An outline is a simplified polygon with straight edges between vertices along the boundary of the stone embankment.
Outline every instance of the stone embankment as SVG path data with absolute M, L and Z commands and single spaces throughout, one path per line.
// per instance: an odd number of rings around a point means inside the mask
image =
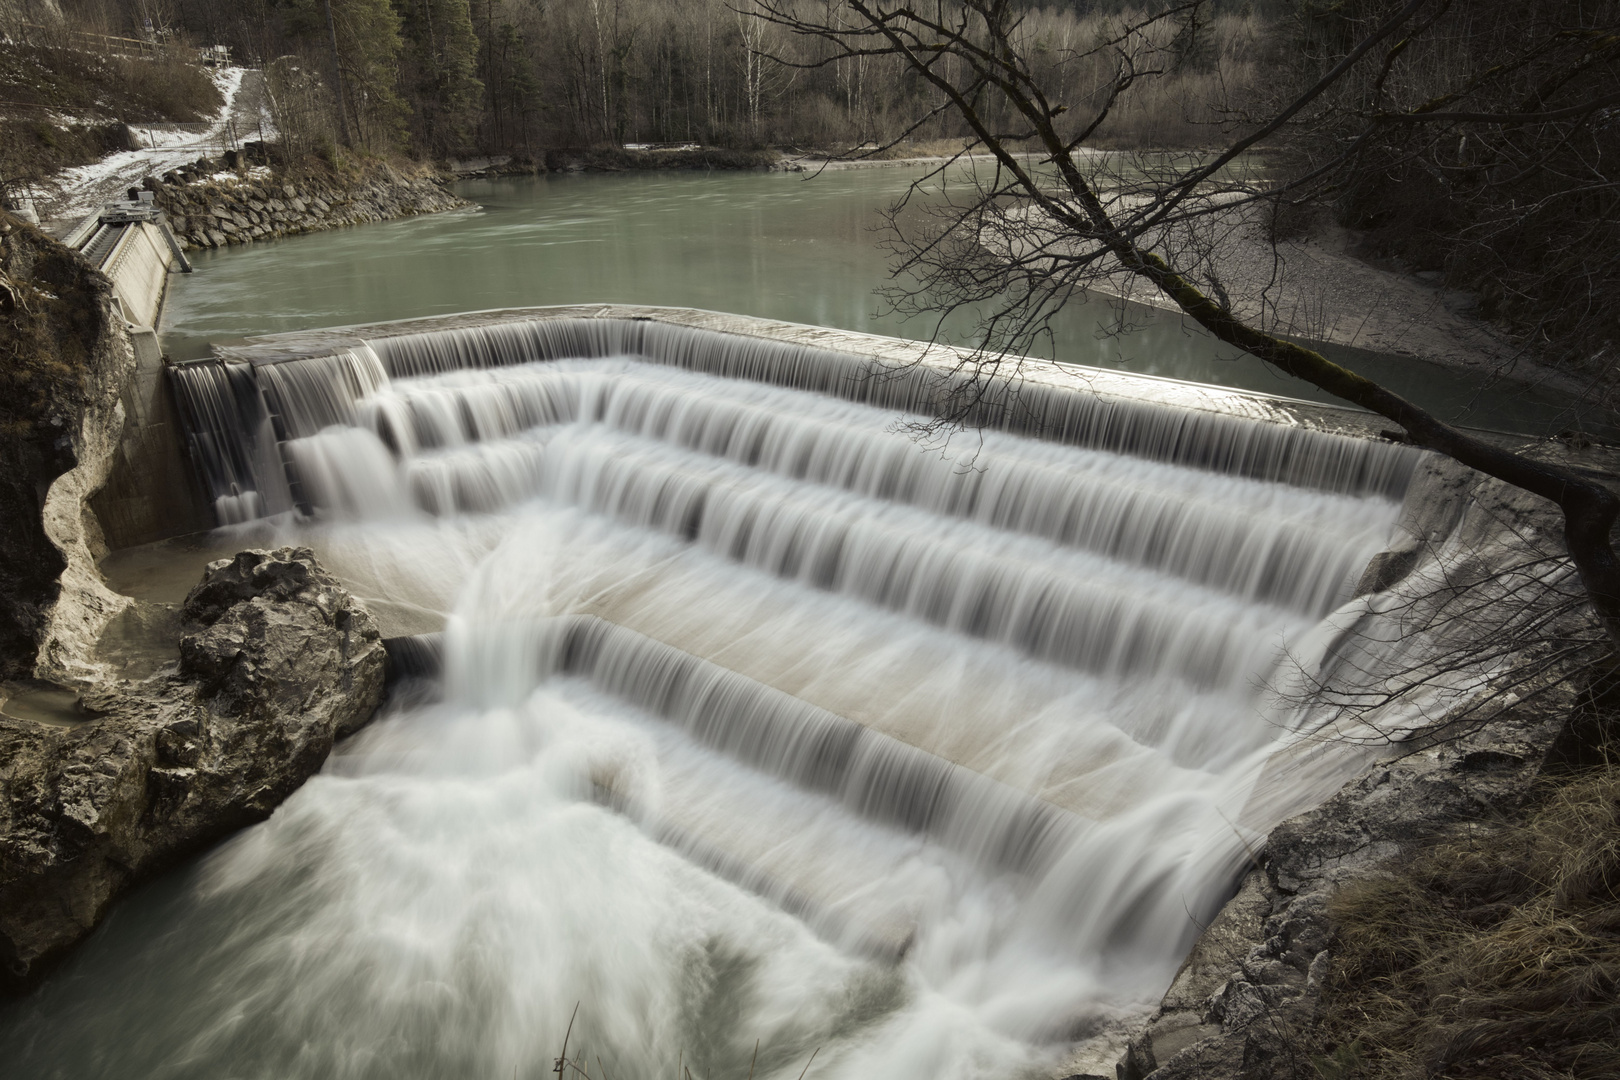
M 188 168 L 145 180 L 182 244 L 190 248 L 218 248 L 277 237 L 460 208 L 470 205 L 449 191 L 446 180 L 429 172 L 410 174 L 387 165 L 377 165 L 357 179 L 275 176 L 262 168 L 240 172 L 242 160 L 200 160 Z
M 120 893 L 242 827 L 263 819 L 324 763 L 335 741 L 369 721 L 383 693 L 384 651 L 375 618 L 319 567 L 308 548 L 249 552 L 212 564 L 185 601 L 179 664 L 140 683 L 106 683 L 84 694 L 83 704 L 96 718 L 71 728 L 0 717 L 0 995 L 22 993 L 93 929 Z

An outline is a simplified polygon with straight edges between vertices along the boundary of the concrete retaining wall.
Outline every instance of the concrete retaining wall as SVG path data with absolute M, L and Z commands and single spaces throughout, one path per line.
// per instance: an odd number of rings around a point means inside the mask
M 95 245 L 85 253 L 110 280 L 137 363 L 120 391 L 126 420 L 106 483 L 88 501 L 101 530 L 101 539 L 110 550 L 213 528 L 214 516 L 184 452 L 184 433 L 180 430 L 155 328 L 161 313 L 168 275 L 177 253 L 159 222 L 140 221 L 98 228 L 93 218 L 71 238 L 82 244 L 117 230 L 116 240 L 103 252 Z
M 136 369 L 121 391 L 126 421 L 108 480 L 89 502 L 102 530 L 104 542 L 109 549 L 120 549 L 214 528 L 215 515 L 185 451 L 185 441 L 156 335 L 149 328 L 137 327 L 130 332 L 136 355 Z
M 112 281 L 138 360 L 137 371 L 122 393 L 127 422 L 109 481 L 90 501 L 109 549 L 125 548 L 215 527 L 215 515 L 188 459 L 155 328 L 161 313 L 167 277 L 177 257 L 158 222 L 135 222 L 126 226 L 112 247 L 92 259 Z M 431 176 L 407 176 L 384 166 L 370 178 L 348 185 L 335 181 L 302 181 L 297 185 L 245 177 L 217 179 L 201 168 L 144 182 L 159 208 L 166 210 L 181 247 L 220 247 L 258 239 L 466 206 Z M 72 236 L 76 247 L 91 242 L 98 232 L 93 218 Z
M 101 272 L 112 279 L 114 295 L 123 306 L 125 319 L 136 326 L 156 326 L 158 314 L 163 308 L 163 295 L 174 253 L 163 233 L 163 227 L 155 222 L 138 221 L 128 226 L 100 267 Z

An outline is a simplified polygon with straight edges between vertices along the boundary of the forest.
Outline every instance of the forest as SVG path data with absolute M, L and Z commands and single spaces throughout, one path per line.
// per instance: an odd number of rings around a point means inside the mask
M 198 46 L 224 45 L 234 62 L 265 69 L 282 157 L 289 163 L 353 154 L 433 160 L 509 154 L 517 164 L 541 161 L 548 150 L 696 144 L 723 149 L 904 155 L 960 150 L 968 130 L 960 115 L 895 55 L 834 56 L 833 45 L 762 18 L 763 0 L 28 0 L 5 0 L 11 40 L 48 51 L 57 38 L 25 12 L 50 8 L 80 41 L 135 37 L 156 43 L 160 55 L 193 57 Z M 1362 255 L 1396 270 L 1433 275 L 1477 298 L 1478 314 L 1504 326 L 1528 348 L 1572 369 L 1607 399 L 1617 319 L 1608 298 L 1620 290 L 1620 188 L 1611 165 L 1620 149 L 1620 113 L 1611 90 L 1620 76 L 1620 17 L 1614 0 L 1568 0 L 1532 5 L 1506 0 L 1428 4 L 1418 32 L 1393 44 L 1380 74 L 1344 81 L 1258 147 L 1280 182 L 1275 227 L 1280 238 L 1346 226 L 1363 239 Z M 1225 145 L 1283 107 L 1340 60 L 1365 31 L 1398 7 L 1389 0 L 1006 0 L 1017 16 L 1013 48 L 1077 127 L 1101 116 L 1085 143 L 1092 149 L 1204 148 Z M 135 112 L 145 113 L 197 76 L 194 65 L 119 62 L 113 79 L 143 74 Z M 87 152 L 116 148 L 118 125 L 44 132 L 26 148 L 60 167 L 75 137 Z M 805 20 L 854 26 L 860 16 L 838 0 L 793 0 Z M 60 107 L 26 72 L 0 73 L 3 97 Z M 0 144 L 1 181 L 20 174 Z M 1114 97 L 1122 64 L 1131 69 L 1127 92 Z M 1385 122 L 1398 111 L 1423 122 Z M 1317 178 L 1288 188 L 1284 176 Z
M 886 141 L 905 132 L 928 101 L 919 82 L 889 57 L 844 61 L 813 69 L 789 67 L 826 55 L 755 17 L 754 0 L 244 0 L 69 0 L 64 5 L 86 26 L 109 34 L 146 32 L 199 44 L 226 44 L 238 62 L 264 67 L 271 74 L 282 131 L 312 145 L 344 143 L 373 152 L 401 151 L 429 158 L 477 153 L 533 154 L 545 148 L 634 143 L 697 143 L 722 147 L 799 146 L 830 150 Z M 1277 34 L 1291 3 L 1210 2 L 1180 29 L 1178 66 L 1112 118 L 1100 137 L 1119 143 L 1201 145 L 1216 139 L 1217 103 L 1230 101 L 1253 83 L 1266 50 L 1284 46 Z M 1072 2 L 1030 6 L 1023 23 L 1033 63 L 1048 65 L 1066 91 L 1082 99 L 1105 84 L 1107 72 L 1063 61 L 1135 11 L 1130 4 Z M 954 138 L 964 133 L 959 121 L 942 116 L 914 133 L 919 138 Z M 821 0 L 806 0 L 806 7 L 837 9 Z

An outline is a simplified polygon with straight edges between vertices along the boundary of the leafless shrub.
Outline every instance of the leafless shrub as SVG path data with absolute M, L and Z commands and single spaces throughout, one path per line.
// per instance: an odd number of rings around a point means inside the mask
M 294 55 L 277 57 L 264 67 L 272 118 L 279 135 L 277 152 L 288 166 L 318 154 L 327 153 L 337 145 L 338 130 L 335 98 L 320 71 L 318 61 Z

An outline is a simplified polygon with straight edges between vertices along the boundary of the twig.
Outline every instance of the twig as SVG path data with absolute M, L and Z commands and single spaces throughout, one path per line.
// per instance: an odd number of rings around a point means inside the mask
M 566 1051 L 573 1024 L 577 1015 L 580 1003 L 576 1000 L 576 1006 L 571 1016 L 565 1035 L 561 1056 L 556 1060 L 553 1071 L 559 1078 L 563 1076 L 566 1059 Z

